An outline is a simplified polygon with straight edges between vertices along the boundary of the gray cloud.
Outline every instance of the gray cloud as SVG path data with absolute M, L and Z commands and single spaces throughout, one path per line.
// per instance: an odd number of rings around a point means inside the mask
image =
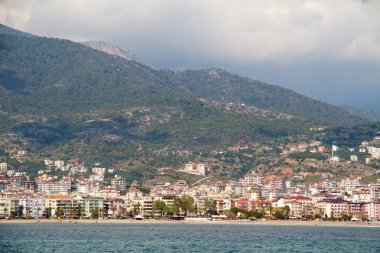
M 340 0 L 335 1 L 293 0 L 274 1 L 246 0 L 233 1 L 223 0 L 194 0 L 190 1 L 152 0 L 127 1 L 123 0 L 104 1 L 100 0 L 62 1 L 57 0 L 41 1 L 34 0 L 16 1 L 8 0 L 0 2 L 0 22 L 18 29 L 44 36 L 68 38 L 76 41 L 99 40 L 110 42 L 133 52 L 157 67 L 174 69 L 191 67 L 196 68 L 213 66 L 222 67 L 259 79 L 289 87 L 308 95 L 332 102 L 359 104 L 359 100 L 366 101 L 363 97 L 353 101 L 351 93 L 345 95 L 341 100 L 342 89 L 358 94 L 367 90 L 372 94 L 377 90 L 380 94 L 378 68 L 380 60 L 380 1 Z M 353 74 L 348 78 L 345 72 L 348 68 Z

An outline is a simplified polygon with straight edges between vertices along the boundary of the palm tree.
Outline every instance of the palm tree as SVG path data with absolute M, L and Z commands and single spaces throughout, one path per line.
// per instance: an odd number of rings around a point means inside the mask
M 26 207 L 26 217 L 28 218 L 30 215 L 31 208 L 30 207 Z
M 41 208 L 41 207 L 38 207 L 37 210 L 37 217 L 38 219 L 40 214 Z
M 6 212 L 7 214 L 8 209 L 5 207 L 3 210 L 3 214 L 5 217 Z M 8 214 L 8 216 L 9 216 L 9 215 Z
M 120 207 L 120 214 L 121 216 L 125 216 L 126 215 L 126 211 L 127 211 L 125 207 Z
M 112 215 L 114 218 L 115 212 L 117 209 L 117 207 L 115 206 L 113 206 L 111 207 Z

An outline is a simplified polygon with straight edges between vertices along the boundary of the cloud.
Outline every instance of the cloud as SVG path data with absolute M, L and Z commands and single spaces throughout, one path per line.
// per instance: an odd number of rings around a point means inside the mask
M 349 1 L 345 0 L 329 1 L 299 0 L 267 1 L 249 0 L 232 1 L 226 0 L 159 1 L 154 0 L 124 1 L 120 0 L 108 1 L 93 0 L 71 1 L 30 1 L 5 1 L 0 4 L 1 22 L 19 28 L 42 35 L 70 38 L 76 40 L 98 39 L 115 42 L 141 50 L 139 44 L 149 51 L 159 50 L 164 55 L 176 54 L 190 61 L 210 59 L 243 63 L 272 62 L 281 64 L 301 60 L 317 60 L 325 58 L 343 59 L 353 61 L 380 61 L 380 15 L 380 1 Z
M 186 68 L 220 67 L 261 80 L 285 86 L 329 102 L 365 103 L 367 98 L 380 93 L 380 66 L 380 56 L 380 1 L 376 0 L 278 0 L 190 0 L 186 1 L 164 0 L 78 0 L 74 1 L 54 0 L 2 0 L 0 4 L 0 22 L 15 28 L 42 36 L 66 38 L 78 41 L 99 40 L 109 42 L 135 53 L 141 58 L 156 67 L 177 69 Z M 380 108 L 380 103 L 373 99 L 371 103 Z

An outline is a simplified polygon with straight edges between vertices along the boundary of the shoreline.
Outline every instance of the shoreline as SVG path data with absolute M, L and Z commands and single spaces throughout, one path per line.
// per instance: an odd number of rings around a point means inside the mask
M 205 219 L 191 219 L 179 220 L 162 220 L 146 219 L 142 220 L 126 219 L 121 220 L 115 219 L 101 219 L 97 220 L 93 219 L 86 220 L 88 219 L 75 220 L 67 219 L 63 220 L 49 219 L 11 220 L 0 220 L 0 224 L 54 224 L 116 224 L 190 224 L 201 225 L 207 224 L 236 225 L 248 225 L 253 226 L 257 225 L 262 226 L 299 226 L 332 227 L 353 227 L 380 228 L 380 223 L 375 224 L 362 222 L 357 223 L 326 221 L 305 221 L 283 220 L 250 221 L 246 220 L 231 220 L 213 221 Z

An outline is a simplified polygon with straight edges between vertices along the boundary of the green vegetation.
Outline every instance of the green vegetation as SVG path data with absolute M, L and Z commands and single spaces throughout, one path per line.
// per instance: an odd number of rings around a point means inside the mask
M 375 122 L 377 123 L 363 124 L 350 127 L 333 127 L 326 129 L 326 133 L 321 139 L 324 143 L 329 144 L 334 144 L 345 147 L 355 147 L 360 145 L 363 140 L 371 141 L 380 131 L 380 122 Z
M 288 155 L 289 159 L 290 158 L 301 160 L 304 160 L 309 158 L 314 159 L 321 160 L 323 161 L 327 159 L 327 156 L 323 154 L 319 153 L 303 152 L 299 152 L 301 153 L 293 153 Z
M 327 124 L 340 125 L 350 125 L 361 120 L 341 109 L 316 101 L 283 88 L 241 77 L 218 69 L 204 70 L 170 71 L 157 70 L 143 64 L 106 54 L 67 40 L 43 38 L 0 29 L 0 134 L 14 133 L 14 146 L 27 149 L 29 157 L 22 166 L 34 175 L 44 166 L 38 159 L 46 158 L 69 160 L 77 158 L 89 165 L 101 161 L 105 167 L 117 168 L 118 174 L 126 178 L 129 182 L 155 180 L 158 167 L 179 166 L 194 158 L 195 153 L 209 154 L 213 150 L 223 150 L 242 139 L 263 143 L 285 140 L 292 136 L 309 135 L 308 127 Z M 222 155 L 222 163 L 213 165 L 221 169 L 221 177 L 239 177 L 260 164 L 270 165 L 271 150 L 259 154 L 264 157 L 260 160 L 255 152 Z M 343 139 L 340 128 L 331 128 L 326 136 L 321 138 L 327 143 Z M 246 110 L 249 105 L 272 110 L 272 116 Z M 171 179 L 186 178 L 189 183 L 197 179 L 172 172 Z M 226 109 L 225 105 L 231 102 L 235 103 L 233 110 Z M 292 114 L 277 118 L 281 111 Z M 10 161 L 10 166 L 21 167 L 19 163 Z M 189 151 L 192 155 L 182 155 L 179 151 Z

